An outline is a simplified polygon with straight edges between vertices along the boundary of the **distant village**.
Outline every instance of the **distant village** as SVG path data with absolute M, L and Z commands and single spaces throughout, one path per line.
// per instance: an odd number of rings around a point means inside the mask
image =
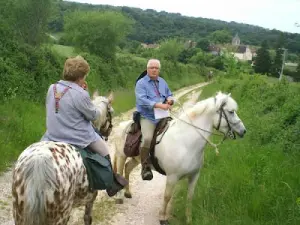
M 252 62 L 254 57 L 256 56 L 256 48 L 250 48 L 250 46 L 241 44 L 241 41 L 237 33 L 232 39 L 232 42 L 230 48 L 232 51 L 233 56 L 239 60 Z M 227 46 L 221 45 L 215 45 L 213 44 L 209 46 L 209 52 L 214 55 L 222 55 L 225 50 L 227 50 L 228 52 Z M 185 43 L 184 44 L 185 48 L 195 48 L 197 43 L 190 40 Z M 151 44 L 141 43 L 142 47 L 147 48 L 159 48 L 159 44 Z

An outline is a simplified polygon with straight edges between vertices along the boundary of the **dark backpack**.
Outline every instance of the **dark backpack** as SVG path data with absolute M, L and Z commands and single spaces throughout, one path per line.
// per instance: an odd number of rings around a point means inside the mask
M 139 80 L 142 78 L 146 75 L 147 75 L 147 70 L 144 71 L 140 74 L 136 80 L 135 85 L 138 81 Z

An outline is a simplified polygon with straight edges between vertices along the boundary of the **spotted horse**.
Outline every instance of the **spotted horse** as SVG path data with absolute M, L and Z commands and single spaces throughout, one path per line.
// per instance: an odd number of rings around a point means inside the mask
M 12 194 L 13 196 L 13 214 L 15 225 L 66 225 L 69 220 L 72 208 L 85 205 L 84 224 L 88 225 L 92 224 L 92 210 L 94 201 L 97 196 L 97 191 L 90 191 L 86 169 L 83 163 L 81 156 L 72 145 L 60 142 L 42 141 L 33 144 L 26 148 L 20 155 L 14 167 L 13 172 Z M 99 118 L 94 122 L 94 126 L 102 133 L 109 135 L 111 127 L 111 113 L 113 109 L 111 105 L 113 98 L 112 93 L 107 97 L 99 96 L 96 91 L 92 96 L 92 101 L 101 112 Z

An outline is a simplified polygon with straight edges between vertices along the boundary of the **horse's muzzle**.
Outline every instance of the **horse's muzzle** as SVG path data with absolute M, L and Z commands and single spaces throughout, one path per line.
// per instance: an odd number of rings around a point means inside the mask
M 243 138 L 246 133 L 246 129 L 243 129 L 242 131 L 238 133 L 239 137 Z

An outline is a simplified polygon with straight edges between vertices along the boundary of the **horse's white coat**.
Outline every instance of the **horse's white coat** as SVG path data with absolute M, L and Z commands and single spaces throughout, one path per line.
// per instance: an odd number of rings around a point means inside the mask
M 237 103 L 229 96 L 220 92 L 215 96 L 196 103 L 193 107 L 190 107 L 177 118 L 172 121 L 169 128 L 165 133 L 160 143 L 156 146 L 155 155 L 158 159 L 159 165 L 163 168 L 167 175 L 167 180 L 163 206 L 160 215 L 160 221 L 167 221 L 168 217 L 166 212 L 167 206 L 172 195 L 175 184 L 182 178 L 187 177 L 189 181 L 188 202 L 192 199 L 195 187 L 200 173 L 200 169 L 203 165 L 204 155 L 203 149 L 207 142 L 207 140 L 212 133 L 214 128 L 219 127 L 219 131 L 225 134 L 229 131 L 228 122 L 232 130 L 241 137 L 245 134 L 246 130 L 244 125 L 236 113 L 237 109 Z M 120 123 L 118 128 L 115 129 L 116 134 L 115 145 L 116 150 L 115 159 L 115 163 L 117 172 L 123 174 L 124 165 L 126 160 L 123 150 L 127 130 L 132 121 L 125 121 Z M 129 175 L 133 168 L 140 163 L 139 156 L 131 159 L 126 163 L 125 170 L 125 177 L 129 180 Z M 188 223 L 191 221 L 191 216 L 190 205 L 188 205 L 186 214 Z M 127 188 L 124 196 L 132 197 L 128 186 Z M 118 197 L 121 201 L 122 197 L 120 193 Z M 220 118 L 221 108 L 223 111 Z M 227 122 L 224 114 L 226 114 Z

